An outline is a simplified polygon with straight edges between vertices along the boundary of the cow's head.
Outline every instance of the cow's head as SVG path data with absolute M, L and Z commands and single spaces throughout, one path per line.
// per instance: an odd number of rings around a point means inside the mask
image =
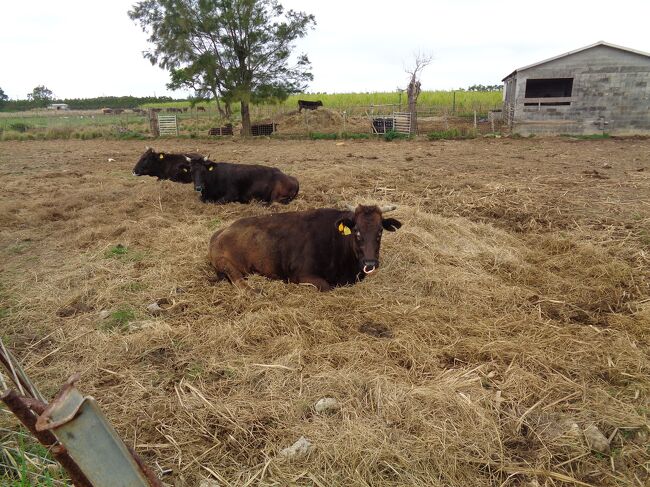
M 148 175 L 154 175 L 157 173 L 156 166 L 159 162 L 159 160 L 164 159 L 164 153 L 156 153 L 151 147 L 146 147 L 146 151 L 142 155 L 136 164 L 133 170 L 133 175 L 137 176 Z
M 206 157 L 202 158 L 194 158 L 186 157 L 186 159 L 191 165 L 191 174 L 194 185 L 195 191 L 202 192 L 206 185 L 206 181 L 210 172 L 214 171 L 217 165 L 217 164 L 211 161 Z
M 345 238 L 349 239 L 359 263 L 359 268 L 366 274 L 370 274 L 379 267 L 379 255 L 382 233 L 384 229 L 393 232 L 401 227 L 401 222 L 393 218 L 383 218 L 383 213 L 394 210 L 395 206 L 383 207 L 359 205 L 355 208 L 350 208 L 350 214 L 336 222 L 336 230 Z

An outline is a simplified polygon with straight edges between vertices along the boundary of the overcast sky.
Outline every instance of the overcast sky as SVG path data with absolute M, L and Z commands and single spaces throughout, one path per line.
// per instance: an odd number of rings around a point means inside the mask
M 433 54 L 434 60 L 421 77 L 424 90 L 460 88 L 475 84 L 495 84 L 516 68 L 602 40 L 650 53 L 650 4 L 649 0 L 590 1 L 550 0 L 543 1 L 415 0 L 394 1 L 378 0 L 281 0 L 283 6 L 315 14 L 317 25 L 307 38 L 299 41 L 298 48 L 310 57 L 314 79 L 307 91 L 324 92 L 388 91 L 407 84 L 404 69 L 417 50 Z M 126 15 L 134 0 L 22 0 L 2 1 L 0 24 L 0 86 L 10 98 L 24 98 L 37 85 L 44 84 L 60 98 L 76 98 L 106 95 L 168 95 L 181 98 L 187 93 L 167 91 L 168 74 L 142 58 L 142 51 L 147 49 L 146 36 Z

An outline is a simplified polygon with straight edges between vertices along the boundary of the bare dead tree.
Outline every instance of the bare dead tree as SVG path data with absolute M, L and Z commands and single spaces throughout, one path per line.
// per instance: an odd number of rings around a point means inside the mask
M 413 64 L 405 70 L 409 76 L 409 83 L 407 87 L 408 107 L 409 111 L 411 114 L 411 134 L 417 134 L 417 114 L 416 110 L 417 100 L 421 91 L 421 84 L 419 79 L 423 69 L 431 63 L 433 59 L 432 55 L 430 54 L 418 52 L 414 56 Z

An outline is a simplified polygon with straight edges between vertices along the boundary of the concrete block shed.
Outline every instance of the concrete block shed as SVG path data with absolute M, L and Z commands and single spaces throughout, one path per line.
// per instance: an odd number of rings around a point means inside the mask
M 538 134 L 596 134 L 604 132 L 614 135 L 650 135 L 650 54 L 601 41 L 591 45 L 517 69 L 504 79 L 504 117 L 513 132 L 523 135 Z

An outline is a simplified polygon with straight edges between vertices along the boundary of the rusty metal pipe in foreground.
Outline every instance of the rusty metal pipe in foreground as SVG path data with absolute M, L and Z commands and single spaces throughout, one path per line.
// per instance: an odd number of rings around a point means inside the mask
M 163 486 L 139 459 L 137 461 L 100 410 L 95 399 L 89 396 L 84 397 L 75 387 L 74 382 L 80 377 L 76 375 L 68 380 L 57 396 L 36 420 L 36 431 L 51 431 L 65 448 L 68 454 L 85 474 L 93 487 L 158 487 Z
M 51 450 L 53 456 L 67 472 L 75 487 L 93 487 L 83 473 L 59 443 L 56 437 L 49 431 L 37 431 L 35 427 L 36 421 L 36 416 L 34 412 L 41 412 L 45 409 L 46 405 L 37 400 L 24 398 L 20 396 L 13 390 L 6 390 L 0 398 L 21 422 L 36 438 L 43 446 Z

